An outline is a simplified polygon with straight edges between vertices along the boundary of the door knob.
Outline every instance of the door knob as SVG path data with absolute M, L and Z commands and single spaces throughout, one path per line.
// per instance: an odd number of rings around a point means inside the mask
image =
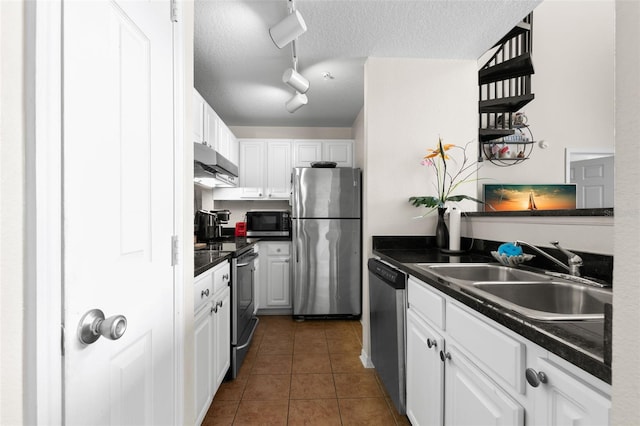
M 445 353 L 445 352 L 441 350 L 439 353 L 440 357 L 442 362 L 445 362 L 447 360 L 451 360 L 452 358 L 450 353 L 448 352 Z
M 87 312 L 81 319 L 78 328 L 78 339 L 84 344 L 89 344 L 94 343 L 101 335 L 110 340 L 116 340 L 120 338 L 126 330 L 127 324 L 126 318 L 122 315 L 116 315 L 105 319 L 104 313 L 98 309 L 94 309 Z

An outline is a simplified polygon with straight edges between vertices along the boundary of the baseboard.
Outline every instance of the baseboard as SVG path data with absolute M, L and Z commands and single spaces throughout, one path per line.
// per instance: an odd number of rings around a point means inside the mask
M 361 352 L 360 358 L 361 362 L 365 368 L 374 368 L 374 366 L 369 356 L 370 355 L 366 353 L 364 349 Z

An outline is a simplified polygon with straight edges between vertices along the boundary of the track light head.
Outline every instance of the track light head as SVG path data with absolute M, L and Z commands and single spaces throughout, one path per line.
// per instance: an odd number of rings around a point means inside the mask
M 283 74 L 282 81 L 294 89 L 298 92 L 303 94 L 307 92 L 309 88 L 310 84 L 308 80 L 300 74 L 293 68 L 288 68 Z
M 306 95 L 301 93 L 297 93 L 288 101 L 287 101 L 285 105 L 288 112 L 292 113 L 308 103 L 308 99 Z
M 307 31 L 307 27 L 301 14 L 296 10 L 295 10 L 277 24 L 270 28 L 269 31 L 271 37 L 274 43 L 278 48 L 282 48 L 294 40 Z

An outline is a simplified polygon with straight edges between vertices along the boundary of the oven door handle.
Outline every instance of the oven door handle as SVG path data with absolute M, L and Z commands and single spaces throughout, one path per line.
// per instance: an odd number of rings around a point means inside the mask
M 247 266 L 253 263 L 253 261 L 259 257 L 259 254 L 251 254 L 253 255 L 247 256 L 250 259 L 245 262 L 236 264 L 238 265 L 235 266 L 238 267 L 238 268 Z M 243 256 L 243 262 L 245 259 L 245 257 L 244 258 Z
M 239 351 L 247 347 L 251 342 L 254 334 L 257 328 L 257 326 L 259 322 L 260 321 L 258 317 L 254 317 L 251 319 L 255 319 L 255 323 L 254 327 L 253 327 L 250 335 L 245 343 L 241 345 L 236 347 L 236 351 Z

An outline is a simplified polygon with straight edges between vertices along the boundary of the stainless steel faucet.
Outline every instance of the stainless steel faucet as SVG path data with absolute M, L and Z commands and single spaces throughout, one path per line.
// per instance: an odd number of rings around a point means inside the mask
M 571 275 L 576 276 L 580 276 L 580 272 L 579 268 L 583 265 L 583 261 L 581 257 L 576 254 L 569 251 L 560 246 L 558 241 L 551 241 L 550 243 L 553 245 L 569 258 L 568 259 L 567 264 L 565 264 L 559 260 L 535 246 L 524 241 L 517 240 L 515 243 L 516 246 L 526 246 L 532 249 L 536 252 L 542 255 L 568 271 Z

